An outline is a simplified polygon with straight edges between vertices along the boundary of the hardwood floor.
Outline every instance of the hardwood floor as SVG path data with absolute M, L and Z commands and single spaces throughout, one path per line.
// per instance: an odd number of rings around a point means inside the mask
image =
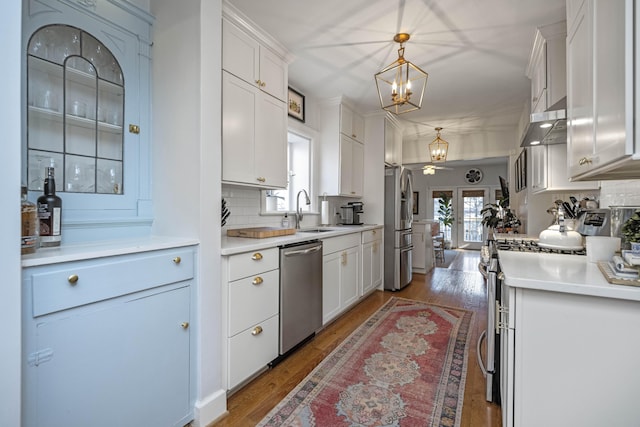
M 485 380 L 477 363 L 476 346 L 478 337 L 485 328 L 486 320 L 486 286 L 477 266 L 480 258 L 479 251 L 456 251 L 458 254 L 448 268 L 435 268 L 426 275 L 414 274 L 412 283 L 399 292 L 376 291 L 319 333 L 308 343 L 272 369 L 262 374 L 236 393 L 230 396 L 227 403 L 228 415 L 210 426 L 220 427 L 235 426 L 254 426 L 275 406 L 325 357 L 347 336 L 390 298 L 395 296 L 466 309 L 473 310 L 475 314 L 469 351 L 468 369 L 465 390 L 461 427 L 496 427 L 501 425 L 499 406 L 486 402 L 484 396 Z

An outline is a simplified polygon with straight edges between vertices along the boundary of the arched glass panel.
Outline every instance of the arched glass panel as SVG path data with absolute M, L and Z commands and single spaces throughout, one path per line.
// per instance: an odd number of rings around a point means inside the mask
M 27 153 L 28 157 L 27 172 L 29 190 L 42 191 L 45 167 L 55 166 L 57 191 L 80 193 L 123 194 L 124 108 L 124 76 L 118 61 L 109 49 L 93 36 L 75 27 L 64 25 L 49 25 L 41 28 L 33 34 L 28 44 L 27 61 L 27 109 Z

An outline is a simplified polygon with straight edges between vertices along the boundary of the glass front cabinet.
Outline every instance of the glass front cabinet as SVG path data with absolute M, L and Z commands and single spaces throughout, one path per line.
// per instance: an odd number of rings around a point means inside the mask
M 150 89 L 150 54 L 152 17 L 128 2 L 97 0 L 29 0 L 25 5 L 23 48 L 26 74 L 23 86 L 23 182 L 28 186 L 30 199 L 34 201 L 42 193 L 46 167 L 55 167 L 56 193 L 63 199 L 63 243 L 149 234 L 152 219 L 150 153 L 149 139 L 150 125 L 149 93 Z

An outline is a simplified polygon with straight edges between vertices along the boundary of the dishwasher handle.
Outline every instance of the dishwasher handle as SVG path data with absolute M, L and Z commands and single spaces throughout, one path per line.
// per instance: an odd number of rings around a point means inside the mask
M 299 250 L 287 251 L 283 252 L 284 256 L 292 256 L 305 255 L 316 252 L 322 249 L 322 245 L 318 245 L 307 249 Z

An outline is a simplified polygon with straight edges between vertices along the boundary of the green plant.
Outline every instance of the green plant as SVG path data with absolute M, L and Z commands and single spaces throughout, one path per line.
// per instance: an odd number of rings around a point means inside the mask
M 522 224 L 521 223 L 513 211 L 508 208 L 509 202 L 508 198 L 498 199 L 497 203 L 491 203 L 485 204 L 485 207 L 481 210 L 482 218 L 481 223 L 485 226 L 492 229 L 499 228 L 515 228 Z
M 440 197 L 438 200 L 439 204 L 438 213 L 439 217 L 438 218 L 440 222 L 444 225 L 445 231 L 445 235 L 447 235 L 446 231 L 450 228 L 454 221 L 452 205 L 452 198 L 445 193 L 440 193 Z
M 640 208 L 634 212 L 634 213 L 625 223 L 622 228 L 622 234 L 626 242 L 631 243 L 640 242 Z

